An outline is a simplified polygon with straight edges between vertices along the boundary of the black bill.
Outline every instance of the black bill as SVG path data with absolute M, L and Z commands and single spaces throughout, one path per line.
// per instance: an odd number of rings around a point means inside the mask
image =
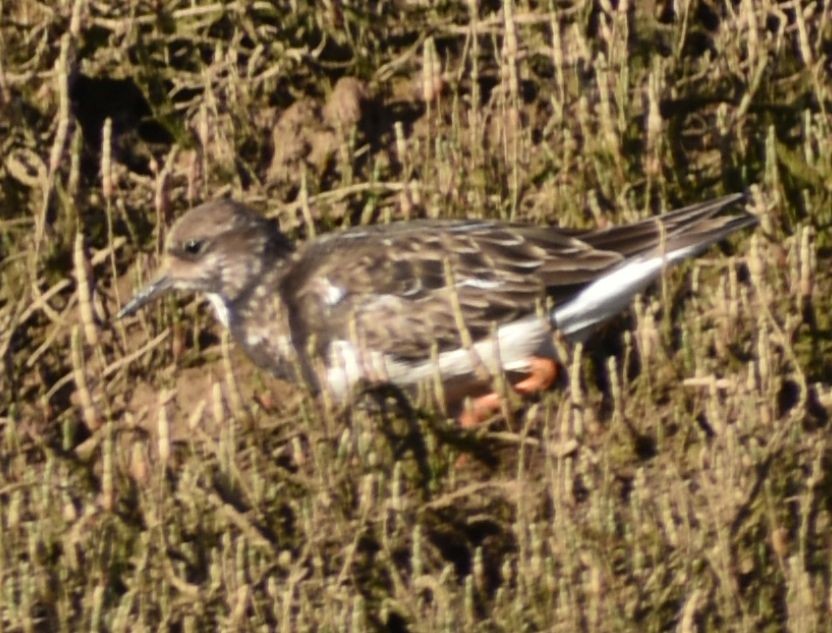
M 132 298 L 118 313 L 116 318 L 120 319 L 133 314 L 139 309 L 165 292 L 172 286 L 172 280 L 167 274 L 161 274 L 157 278 L 140 289 Z

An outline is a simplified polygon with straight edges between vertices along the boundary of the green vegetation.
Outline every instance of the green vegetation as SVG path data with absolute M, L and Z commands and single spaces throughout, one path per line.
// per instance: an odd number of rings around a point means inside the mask
M 409 631 L 832 631 L 832 452 L 828 440 L 832 395 L 832 116 L 832 20 L 826 3 L 747 0 L 484 2 L 293 2 L 182 0 L 0 0 L 0 556 L 0 631 L 146 630 Z M 495 217 L 582 227 L 625 221 L 739 189 L 746 190 L 761 227 L 675 272 L 582 350 L 571 350 L 563 386 L 535 403 L 513 406 L 479 433 L 465 434 L 427 403 L 416 402 L 414 416 L 366 407 L 343 412 L 257 371 L 224 339 L 205 306 L 184 297 L 161 302 L 127 325 L 110 318 L 152 268 L 167 225 L 190 204 L 229 193 L 273 216 L 297 239 L 347 225 L 422 216 Z

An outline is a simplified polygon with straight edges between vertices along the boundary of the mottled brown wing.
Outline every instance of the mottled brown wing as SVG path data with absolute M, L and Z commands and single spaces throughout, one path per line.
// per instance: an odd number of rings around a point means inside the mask
M 306 246 L 298 255 L 281 291 L 289 309 L 294 342 L 301 349 L 307 349 L 311 341 L 319 354 L 324 352 L 332 340 L 357 340 L 364 349 L 377 350 L 408 361 L 428 358 L 434 345 L 441 351 L 460 347 L 462 340 L 457 314 L 474 342 L 488 336 L 494 327 L 533 313 L 549 294 L 557 301 L 560 287 L 569 294 L 623 259 L 617 252 L 595 250 L 583 242 L 551 228 L 513 225 L 486 221 L 423 221 L 357 229 L 327 236 Z

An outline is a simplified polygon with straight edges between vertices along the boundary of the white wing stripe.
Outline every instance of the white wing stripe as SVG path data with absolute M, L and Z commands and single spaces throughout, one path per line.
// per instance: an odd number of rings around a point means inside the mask
M 555 325 L 562 334 L 573 341 L 583 340 L 590 332 L 591 328 L 625 309 L 636 294 L 641 292 L 660 275 L 663 268 L 696 253 L 701 249 L 701 245 L 693 245 L 666 254 L 630 260 L 590 284 L 568 303 L 556 307 L 552 314 Z

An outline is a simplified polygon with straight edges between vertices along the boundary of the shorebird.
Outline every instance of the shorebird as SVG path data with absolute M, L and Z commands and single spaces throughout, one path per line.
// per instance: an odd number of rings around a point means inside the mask
M 458 412 L 462 426 L 476 425 L 501 407 L 492 377 L 503 371 L 514 391 L 526 395 L 548 388 L 556 379 L 558 358 L 552 336 L 559 335 L 568 342 L 583 341 L 597 326 L 621 311 L 670 265 L 699 254 L 734 231 L 756 224 L 756 217 L 740 209 L 730 215 L 722 212 L 742 200 L 742 194 L 732 194 L 631 224 L 595 230 L 564 229 L 487 220 L 420 220 L 354 228 L 329 234 L 297 246 L 279 230 L 275 223 L 235 200 L 218 199 L 189 210 L 170 230 L 158 275 L 134 295 L 117 316 L 125 317 L 169 290 L 204 292 L 221 322 L 255 363 L 280 377 L 301 381 L 344 402 L 361 386 L 393 385 L 411 393 L 418 385 L 439 379 L 449 407 Z

